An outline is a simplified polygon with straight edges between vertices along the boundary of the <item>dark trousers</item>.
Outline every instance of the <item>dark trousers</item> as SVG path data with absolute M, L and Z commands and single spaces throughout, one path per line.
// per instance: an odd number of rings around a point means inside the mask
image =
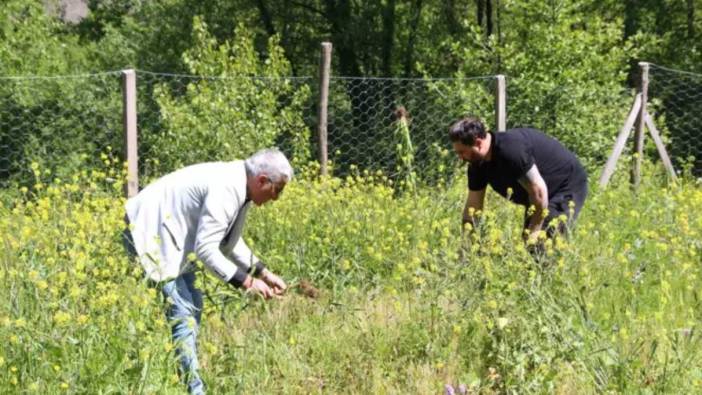
M 549 198 L 548 210 L 548 214 L 543 223 L 542 229 L 545 230 L 549 238 L 553 238 L 556 234 L 563 235 L 567 235 L 574 226 L 576 221 L 588 195 L 588 189 L 587 182 L 584 181 L 565 191 L 558 192 L 553 196 Z M 530 218 L 527 207 L 524 218 L 524 227 L 527 228 Z M 564 222 L 558 218 L 565 214 L 566 221 Z

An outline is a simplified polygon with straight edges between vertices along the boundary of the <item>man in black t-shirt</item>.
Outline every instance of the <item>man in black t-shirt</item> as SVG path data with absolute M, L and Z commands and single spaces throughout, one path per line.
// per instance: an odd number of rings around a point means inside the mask
M 456 154 L 463 160 L 469 162 L 468 171 L 468 181 L 469 191 L 463 215 L 463 223 L 475 224 L 475 213 L 483 208 L 486 188 L 488 184 L 498 193 L 512 202 L 525 206 L 524 239 L 529 244 L 537 243 L 540 231 L 545 229 L 549 238 L 557 231 L 561 233 L 565 231 L 565 224 L 559 220 L 556 226 L 548 226 L 562 214 L 566 216 L 568 226 L 574 222 L 587 196 L 587 174 L 575 155 L 554 138 L 547 136 L 538 130 L 526 128 L 512 129 L 502 133 L 493 133 L 487 130 L 481 121 L 475 118 L 467 117 L 456 122 L 450 127 L 449 136 Z

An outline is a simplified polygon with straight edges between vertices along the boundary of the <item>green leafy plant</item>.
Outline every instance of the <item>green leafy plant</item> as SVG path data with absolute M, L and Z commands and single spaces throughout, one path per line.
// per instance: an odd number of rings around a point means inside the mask
M 194 25 L 195 45 L 182 56 L 194 76 L 183 81 L 176 79 L 166 81 L 156 87 L 154 94 L 160 109 L 162 130 L 146 131 L 143 138 L 147 150 L 152 153 L 148 160 L 157 168 L 156 173 L 203 161 L 245 158 L 257 150 L 284 141 L 289 145 L 282 148 L 290 154 L 295 165 L 309 160 L 309 131 L 301 115 L 310 93 L 309 87 L 289 78 L 290 67 L 274 37 L 270 39 L 266 60 L 261 60 L 253 45 L 253 37 L 242 27 L 236 28 L 234 41 L 219 44 L 206 30 L 206 26 L 199 18 L 195 18 Z

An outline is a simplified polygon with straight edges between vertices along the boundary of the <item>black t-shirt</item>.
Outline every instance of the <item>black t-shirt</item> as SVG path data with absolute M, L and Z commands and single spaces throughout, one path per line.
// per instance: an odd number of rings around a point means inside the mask
M 484 190 L 488 184 L 498 193 L 504 197 L 508 198 L 508 187 L 512 190 L 510 200 L 518 204 L 529 206 L 528 192 L 518 182 L 535 163 L 547 186 L 550 200 L 557 195 L 578 193 L 587 187 L 587 176 L 584 169 L 574 154 L 567 149 L 557 140 L 544 134 L 536 129 L 519 128 L 500 133 L 492 133 L 491 160 L 469 165 L 468 170 L 469 190 Z

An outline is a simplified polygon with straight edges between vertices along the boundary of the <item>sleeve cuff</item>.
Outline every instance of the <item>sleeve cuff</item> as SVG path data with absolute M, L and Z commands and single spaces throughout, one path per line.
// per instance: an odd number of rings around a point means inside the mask
M 263 263 L 263 262 L 259 260 L 258 262 L 248 268 L 248 273 L 254 275 L 252 276 L 256 277 L 260 276 L 263 271 L 266 267 Z
M 228 281 L 228 283 L 237 288 L 238 288 L 242 287 L 248 275 L 247 273 L 242 270 L 237 270 L 234 274 Z

